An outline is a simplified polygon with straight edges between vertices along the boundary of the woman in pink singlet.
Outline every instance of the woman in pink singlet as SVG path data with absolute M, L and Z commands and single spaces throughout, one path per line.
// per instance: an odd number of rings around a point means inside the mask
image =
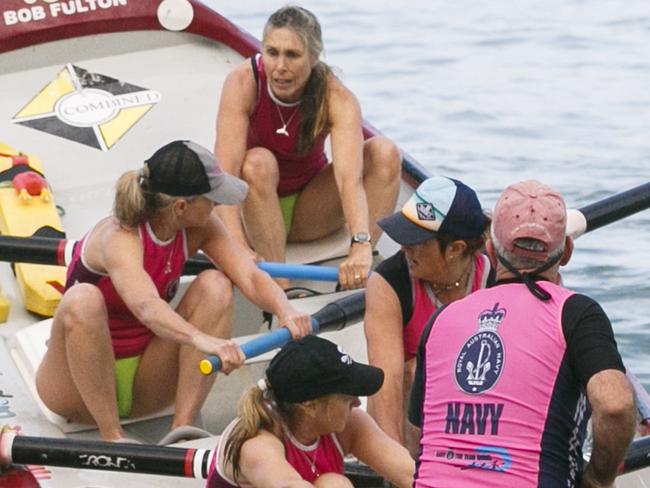
M 431 315 L 441 306 L 464 297 L 473 291 L 486 287 L 491 269 L 488 258 L 482 252 L 489 222 L 474 191 L 460 181 L 439 176 L 424 180 L 400 211 L 378 223 L 391 238 L 402 246 L 402 250 L 379 264 L 369 279 L 366 295 L 365 329 L 369 362 L 385 371 L 386 379 L 380 391 L 369 400 L 368 411 L 387 434 L 404 444 L 408 439 L 405 420 L 405 396 L 409 392 L 415 366 L 415 357 L 421 334 Z
M 97 424 L 103 440 L 125 441 L 119 418 L 137 417 L 155 413 L 175 402 L 172 432 L 160 442 L 167 443 L 198 434 L 191 427 L 215 379 L 201 375 L 197 366 L 205 354 L 218 355 L 226 374 L 242 364 L 244 357 L 237 344 L 229 340 L 232 326 L 233 282 L 254 304 L 279 316 L 281 325 L 288 327 L 294 337 L 301 337 L 310 332 L 309 316 L 295 310 L 280 287 L 250 259 L 248 255 L 232 240 L 213 210 L 217 204 L 236 204 L 244 198 L 247 188 L 244 182 L 224 172 L 210 151 L 191 141 L 174 141 L 157 150 L 140 169 L 124 173 L 117 182 L 113 215 L 103 219 L 77 244 L 68 270 L 66 290 L 54 316 L 47 352 L 36 374 L 36 386 L 41 399 L 50 410 L 72 421 Z M 175 309 L 169 304 L 176 294 L 185 261 L 201 249 L 220 268 L 203 271 L 191 283 Z
M 361 107 L 354 94 L 342 84 L 320 57 L 323 47 L 320 24 L 314 14 L 301 7 L 287 5 L 271 15 L 264 29 L 261 53 L 237 66 L 225 79 L 218 114 L 215 152 L 227 172 L 240 177 L 249 184 L 250 192 L 241 207 L 222 208 L 218 210 L 228 228 L 239 241 L 253 249 L 255 254 L 271 262 L 285 261 L 285 242 L 308 242 L 324 237 L 347 225 L 351 238 L 347 257 L 340 266 L 339 281 L 343 288 L 357 288 L 365 285 L 372 261 L 372 249 L 382 231 L 374 223 L 394 210 L 399 190 L 401 158 L 396 145 L 382 135 L 363 141 Z M 324 150 L 327 135 L 331 141 L 331 165 Z M 288 280 L 277 280 L 286 289 Z
M 355 362 L 336 344 L 316 336 L 308 336 L 300 340 L 289 343 L 274 357 L 266 371 L 266 378 L 262 379 L 243 396 L 240 403 L 240 416 L 227 427 L 221 437 L 210 466 L 207 487 L 212 488 L 292 486 L 304 486 L 352 488 L 352 483 L 344 474 L 344 457 L 350 453 L 399 487 L 404 488 L 412 486 L 415 464 L 406 450 L 383 433 L 368 414 L 360 408 L 359 396 L 371 395 L 379 389 L 383 380 L 383 372 L 378 368 Z

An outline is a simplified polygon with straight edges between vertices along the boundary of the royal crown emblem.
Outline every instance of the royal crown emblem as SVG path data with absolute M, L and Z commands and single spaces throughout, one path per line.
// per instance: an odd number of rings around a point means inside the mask
M 499 326 L 505 317 L 506 315 L 506 310 L 502 308 L 499 308 L 499 304 L 500 303 L 496 302 L 492 309 L 488 309 L 481 312 L 478 317 L 479 326 L 478 331 L 491 331 L 496 332 Z

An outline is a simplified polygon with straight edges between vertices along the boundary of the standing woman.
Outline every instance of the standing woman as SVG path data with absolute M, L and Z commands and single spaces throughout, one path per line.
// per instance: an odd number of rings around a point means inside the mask
M 215 354 L 220 358 L 225 374 L 241 365 L 244 358 L 238 346 L 230 340 L 232 321 L 232 281 L 255 304 L 276 314 L 294 337 L 301 337 L 310 331 L 308 316 L 295 311 L 280 288 L 233 241 L 213 211 L 214 205 L 239 203 L 246 195 L 246 184 L 222 171 L 213 155 L 206 149 L 190 141 L 175 141 L 157 150 L 140 171 L 125 172 L 117 182 L 113 216 L 102 219 L 76 246 L 68 272 L 66 290 L 54 317 L 47 352 L 37 372 L 36 385 L 41 399 L 50 410 L 72 421 L 97 424 L 102 438 L 109 441 L 125 440 L 119 417 L 136 417 L 156 412 L 176 401 L 171 433 L 185 429 L 193 423 L 214 381 L 214 377 L 203 377 L 197 365 L 204 354 Z M 201 249 L 220 269 L 204 271 L 192 282 L 175 310 L 168 304 L 176 293 L 185 260 Z
M 261 380 L 244 395 L 240 402 L 240 415 L 226 428 L 219 441 L 208 476 L 207 488 L 254 487 L 307 487 L 352 488 L 352 483 L 344 475 L 344 456 L 351 453 L 400 488 L 412 486 L 415 463 L 405 449 L 382 432 L 368 414 L 361 408 L 358 396 L 372 395 L 381 385 L 384 376 L 380 369 L 356 362 L 334 343 L 316 336 L 308 336 L 300 340 L 289 343 L 273 358 L 266 371 L 266 378 Z
M 319 22 L 312 13 L 301 7 L 287 6 L 273 13 L 265 25 L 261 53 L 243 62 L 228 75 L 223 87 L 217 123 L 216 154 L 226 171 L 245 180 L 251 189 L 241 207 L 220 208 L 219 212 L 229 230 L 239 242 L 253 248 L 257 255 L 269 261 L 284 261 L 286 242 L 307 242 L 326 236 L 346 224 L 352 236 L 348 257 L 340 265 L 339 282 L 345 288 L 357 288 L 365 285 L 372 261 L 372 247 L 382 232 L 373 222 L 392 213 L 398 196 L 401 158 L 397 147 L 385 137 L 378 136 L 363 142 L 361 109 L 357 99 L 319 58 L 323 47 Z M 328 164 L 324 149 L 325 138 L 331 136 L 332 164 Z M 277 280 L 284 287 L 288 287 L 288 280 Z
M 402 247 L 400 251 L 379 264 L 369 279 L 366 295 L 365 329 L 369 363 L 382 369 L 386 376 L 383 386 L 377 394 L 369 398 L 368 411 L 386 433 L 399 442 L 405 444 L 405 400 L 413 380 L 416 353 L 423 328 L 434 311 L 444 305 L 464 297 L 473 291 L 486 287 L 491 270 L 489 260 L 481 251 L 484 245 L 489 222 L 474 191 L 459 181 L 437 175 L 424 181 L 399 212 L 379 222 L 384 231 Z

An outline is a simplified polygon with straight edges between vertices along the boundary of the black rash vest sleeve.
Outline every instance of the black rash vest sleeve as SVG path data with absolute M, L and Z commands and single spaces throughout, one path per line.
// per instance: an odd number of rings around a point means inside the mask
M 613 369 L 625 372 L 622 360 L 618 351 L 611 324 L 608 317 L 598 303 L 585 295 L 575 294 L 567 299 L 562 310 L 562 324 L 564 336 L 567 343 L 570 364 L 578 379 L 585 388 L 588 381 L 594 374 L 607 369 Z
M 383 261 L 373 270 L 383 277 L 398 297 L 402 314 L 403 325 L 407 324 L 411 318 L 413 310 L 412 296 L 413 296 L 411 280 L 403 251 L 399 251 Z

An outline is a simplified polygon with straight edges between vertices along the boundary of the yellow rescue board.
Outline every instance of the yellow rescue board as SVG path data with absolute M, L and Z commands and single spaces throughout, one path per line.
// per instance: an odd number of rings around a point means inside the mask
M 43 172 L 40 160 L 36 156 L 18 152 L 13 148 L 0 142 L 0 180 L 0 218 L 0 234 L 16 236 L 32 236 L 40 229 L 47 226 L 63 234 L 63 227 L 49 187 L 42 176 Z M 65 283 L 66 270 L 63 266 L 40 265 L 24 263 L 15 263 L 14 267 L 16 278 L 26 309 L 43 316 L 52 316 L 62 296 L 61 291 Z M 11 173 L 3 173 L 16 168 L 20 164 L 20 174 L 28 173 L 43 186 L 41 194 L 33 194 L 33 185 L 29 190 L 23 189 L 19 192 L 16 188 L 21 188 L 21 184 L 16 180 L 12 181 Z M 0 297 L 0 321 L 2 318 L 2 302 Z

